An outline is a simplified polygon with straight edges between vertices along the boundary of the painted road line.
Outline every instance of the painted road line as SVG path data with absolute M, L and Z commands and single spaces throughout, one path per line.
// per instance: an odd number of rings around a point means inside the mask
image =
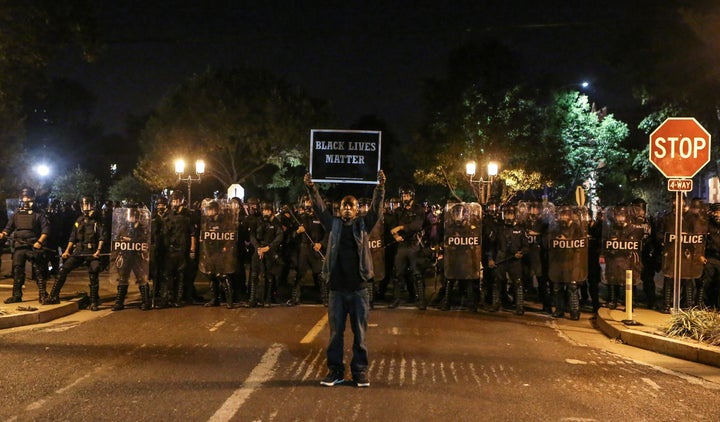
M 306 344 L 311 343 L 320 332 L 324 329 L 328 322 L 328 316 L 326 312 L 321 318 L 309 332 L 305 336 L 300 342 L 302 344 Z
M 272 378 L 275 373 L 278 360 L 283 347 L 280 343 L 275 343 L 267 350 L 256 367 L 251 372 L 240 388 L 237 389 L 210 418 L 209 421 L 218 422 L 231 420 L 242 406 L 249 396 L 265 382 Z

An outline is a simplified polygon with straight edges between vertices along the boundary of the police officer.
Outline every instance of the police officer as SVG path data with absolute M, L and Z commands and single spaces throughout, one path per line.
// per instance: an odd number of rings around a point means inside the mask
M 124 301 L 128 291 L 130 273 L 133 273 L 141 295 L 141 310 L 151 310 L 150 288 L 148 279 L 149 257 L 149 246 L 150 228 L 147 224 L 148 215 L 146 214 L 144 223 L 137 204 L 129 201 L 124 208 L 119 208 L 120 212 L 114 214 L 121 220 L 115 222 L 117 229 L 113 239 L 117 254 L 116 261 L 118 276 L 118 281 L 116 301 L 111 310 L 115 311 L 124 310 Z
M 203 201 L 203 214 L 200 242 L 200 263 L 201 271 L 206 274 L 210 282 L 210 300 L 203 305 L 207 307 L 215 307 L 220 305 L 220 293 L 222 288 L 226 299 L 226 305 L 228 309 L 232 309 L 234 297 L 232 280 L 233 274 L 237 269 L 237 254 L 234 254 L 232 248 L 237 246 L 236 234 L 238 221 L 235 214 L 236 209 L 227 207 L 221 214 L 220 205 L 216 199 L 211 201 Z
M 720 305 L 719 301 L 720 297 L 720 203 L 712 203 L 709 208 L 709 219 L 708 234 L 706 242 L 705 255 L 705 264 L 703 272 L 700 290 L 698 297 L 700 302 L 700 306 L 707 306 L 717 309 Z
M 88 265 L 90 295 L 90 310 L 95 311 L 99 310 L 100 301 L 99 296 L 99 274 L 104 268 L 101 258 L 103 246 L 106 242 L 106 229 L 102 223 L 101 216 L 95 212 L 94 198 L 90 195 L 86 195 L 81 198 L 80 205 L 82 215 L 76 219 L 65 250 L 62 255 L 64 262 L 57 280 L 53 285 L 48 303 L 59 303 L 59 295 L 69 273 L 74 269 L 82 265 Z
M 12 257 L 13 277 L 13 287 L 12 296 L 6 299 L 4 303 L 14 303 L 22 301 L 22 289 L 25 279 L 25 270 L 26 262 L 30 261 L 36 276 L 40 304 L 46 304 L 48 299 L 46 288 L 48 273 L 47 257 L 43 249 L 50 232 L 50 224 L 45 214 L 35 206 L 35 191 L 31 188 L 25 188 L 21 190 L 20 201 L 20 207 L 8 221 L 0 236 L 0 240 L 12 234 L 14 235 L 14 249 Z
M 196 252 L 196 235 L 189 210 L 185 206 L 185 197 L 183 192 L 179 190 L 174 190 L 171 196 L 170 203 L 171 209 L 162 217 L 161 230 L 163 254 L 161 266 L 163 273 L 163 282 L 159 308 L 165 308 L 170 306 L 181 307 L 184 295 L 184 278 L 189 260 L 194 259 Z
M 326 297 L 327 293 L 327 285 L 321 279 L 321 272 L 324 255 L 325 241 L 325 230 L 317 216 L 315 215 L 310 198 L 307 195 L 303 197 L 302 206 L 304 212 L 298 217 L 300 223 L 297 227 L 294 234 L 299 245 L 299 249 L 297 261 L 297 269 L 291 298 L 287 302 L 287 306 L 294 306 L 301 303 L 301 290 L 302 278 L 309 269 L 312 274 L 314 284 L 321 287 L 322 300 L 323 304 L 327 303 Z
M 524 286 L 522 280 L 522 257 L 529 252 L 529 243 L 524 228 L 518 224 L 516 217 L 516 206 L 507 204 L 502 210 L 503 225 L 498 226 L 497 237 L 493 255 L 489 259 L 488 266 L 495 269 L 495 284 L 493 288 L 493 296 L 496 291 L 505 292 L 508 280 L 515 295 L 515 314 L 520 315 L 524 314 Z
M 409 269 L 414 279 L 414 285 L 418 301 L 418 307 L 421 311 L 426 309 L 425 285 L 422 273 L 419 267 L 418 261 L 420 249 L 420 241 L 417 236 L 421 232 L 425 216 L 422 206 L 414 202 L 415 190 L 411 185 L 404 185 L 399 190 L 400 198 L 403 204 L 394 212 L 396 225 L 389 231 L 398 245 L 394 261 L 393 270 L 394 299 L 388 308 L 395 308 L 399 305 L 400 285 L 400 280 L 404 279 L 406 270 Z M 409 288 L 409 297 L 412 299 L 413 293 Z
M 250 293 L 247 307 L 256 307 L 262 305 L 269 306 L 274 283 L 279 273 L 279 251 L 283 238 L 283 231 L 280 222 L 275 216 L 272 204 L 265 202 L 261 207 L 262 218 L 256 222 L 254 230 L 250 232 L 250 241 L 254 248 L 251 264 Z M 260 278 L 264 279 L 263 291 L 259 292 L 258 287 Z M 263 296 L 258 298 L 258 292 Z
M 151 299 L 153 303 L 160 298 L 161 287 L 163 283 L 163 276 L 162 263 L 164 259 L 164 249 L 162 243 L 163 238 L 162 233 L 162 221 L 168 210 L 168 201 L 166 197 L 162 196 L 157 198 L 155 205 L 155 209 L 151 216 L 150 260 L 149 265 L 149 279 L 153 282 L 151 294 Z

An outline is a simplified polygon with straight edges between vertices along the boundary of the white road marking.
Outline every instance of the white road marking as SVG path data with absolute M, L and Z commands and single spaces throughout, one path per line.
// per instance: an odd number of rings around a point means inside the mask
M 224 321 L 220 321 L 212 326 L 209 330 L 211 332 L 217 331 L 221 326 L 225 324 L 226 321 L 222 320 Z
M 587 362 L 579 360 L 566 358 L 568 359 L 565 359 L 566 363 L 578 365 L 586 365 L 587 363 Z
M 263 383 L 269 380 L 276 372 L 276 365 L 283 347 L 280 343 L 275 343 L 267 350 L 256 367 L 251 372 L 240 388 L 237 389 L 209 419 L 209 421 L 227 421 L 231 420 L 247 399 L 255 390 L 261 387 Z
M 658 384 L 648 378 L 641 378 L 643 382 L 644 382 L 654 389 L 654 390 L 659 391 L 661 388 Z
M 320 332 L 324 329 L 328 322 L 328 315 L 324 314 L 322 318 L 316 323 L 314 327 L 310 329 L 303 339 L 299 342 L 302 344 L 307 344 L 312 342 Z

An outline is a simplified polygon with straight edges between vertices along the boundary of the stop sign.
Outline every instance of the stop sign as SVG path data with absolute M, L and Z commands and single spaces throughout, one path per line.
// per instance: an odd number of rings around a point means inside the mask
M 693 118 L 668 118 L 650 134 L 649 159 L 666 178 L 691 178 L 710 161 L 710 134 Z

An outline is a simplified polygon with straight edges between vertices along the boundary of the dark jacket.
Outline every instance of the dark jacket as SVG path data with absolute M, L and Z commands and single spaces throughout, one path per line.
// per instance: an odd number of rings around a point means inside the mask
M 379 219 L 383 208 L 384 194 L 384 187 L 377 186 L 374 191 L 372 202 L 370 208 L 365 216 L 358 216 L 351 223 L 354 237 L 358 247 L 359 261 L 360 266 L 359 273 L 362 280 L 366 282 L 374 277 L 372 258 L 369 243 L 369 233 Z M 340 236 L 344 222 L 341 218 L 333 216 L 332 210 L 327 208 L 316 187 L 312 186 L 308 190 L 315 212 L 322 224 L 329 233 L 326 258 L 323 264 L 322 274 L 325 280 L 330 281 L 329 277 L 338 258 Z

